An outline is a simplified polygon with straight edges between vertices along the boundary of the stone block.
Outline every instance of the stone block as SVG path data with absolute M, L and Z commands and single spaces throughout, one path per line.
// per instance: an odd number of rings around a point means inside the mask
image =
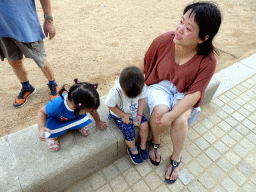
M 212 99 L 219 86 L 221 82 L 221 81 L 213 76 L 205 91 L 205 94 L 204 99 L 201 106 L 202 106 L 210 102 Z

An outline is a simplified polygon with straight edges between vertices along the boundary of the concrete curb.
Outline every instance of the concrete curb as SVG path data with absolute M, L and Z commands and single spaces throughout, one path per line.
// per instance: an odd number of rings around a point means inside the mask
M 108 109 L 104 104 L 106 96 L 102 96 L 101 99 L 101 105 L 99 109 L 99 113 L 102 119 L 107 122 L 108 128 L 107 130 L 103 131 L 95 129 L 95 121 L 90 126 L 90 135 L 85 138 L 77 132 L 68 132 L 59 138 L 61 150 L 57 152 L 50 152 L 48 149 L 47 143 L 39 140 L 37 124 L 20 131 L 4 137 L 0 139 L 1 158 L 0 160 L 2 167 L 0 185 L 1 191 L 37 191 L 61 191 L 78 181 L 92 174 L 98 170 L 110 164 L 114 161 L 126 154 L 126 146 L 122 134 L 114 123 L 115 122 L 107 120 L 108 114 Z M 205 104 L 211 100 L 219 85 L 220 81 L 215 78 L 213 78 L 206 91 Z M 147 105 L 145 107 L 145 113 L 148 119 L 149 117 L 149 109 Z
M 60 137 L 61 150 L 57 153 L 49 152 L 46 142 L 41 142 L 38 137 L 38 133 L 37 124 L 23 130 L 4 137 L 0 138 L 0 187 L 1 191 L 37 191 L 62 191 L 74 183 L 92 174 L 98 170 L 110 164 L 121 157 L 126 154 L 124 139 L 121 133 L 113 122 L 108 120 L 108 108 L 104 105 L 105 95 L 101 99 L 101 105 L 99 109 L 99 113 L 102 119 L 107 122 L 109 128 L 105 131 L 95 129 L 95 121 L 90 125 L 90 135 L 85 138 L 77 132 L 70 132 Z M 212 98 L 216 97 L 256 74 L 255 61 L 256 55 L 253 56 L 235 64 L 215 74 L 207 88 L 203 104 L 210 102 Z M 145 109 L 146 116 L 149 116 L 149 110 L 146 104 Z M 222 82 L 220 85 L 220 79 Z

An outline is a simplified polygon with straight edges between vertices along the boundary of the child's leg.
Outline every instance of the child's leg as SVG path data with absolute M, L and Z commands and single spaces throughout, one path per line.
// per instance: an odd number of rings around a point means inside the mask
M 114 119 L 117 125 L 122 132 L 125 140 L 125 142 L 130 149 L 131 149 L 131 153 L 135 155 L 136 154 L 138 154 L 138 150 L 136 149 L 135 140 L 135 130 L 133 125 L 131 124 L 124 124 L 120 118 L 115 118 L 117 119 Z
M 147 140 L 149 131 L 149 126 L 147 122 L 148 121 L 142 121 L 141 125 L 139 127 L 140 131 L 139 135 L 140 133 L 140 143 L 136 144 L 139 146 L 137 146 L 139 150 L 139 152 L 143 160 L 149 159 L 148 158 L 149 156 L 148 151 L 146 145 Z
M 147 121 L 143 123 L 139 126 L 139 128 L 140 132 L 139 132 L 141 140 L 140 147 L 143 151 L 144 150 L 146 149 L 146 144 L 148 136 L 149 130 L 149 126 Z
M 138 154 L 138 151 L 135 144 L 135 139 L 131 141 L 129 141 L 125 140 L 125 142 L 130 149 L 131 149 L 131 153 L 135 155 L 136 154 Z

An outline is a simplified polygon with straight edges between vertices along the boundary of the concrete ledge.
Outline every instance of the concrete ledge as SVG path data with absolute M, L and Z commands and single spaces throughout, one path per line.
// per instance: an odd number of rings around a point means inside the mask
M 213 76 L 213 77 L 207 87 L 205 92 L 205 96 L 201 106 L 202 106 L 210 102 L 214 96 L 214 95 L 216 92 L 221 82 L 221 81 Z
M 16 133 L 0 138 L 0 187 L 1 191 L 24 191 L 28 192 L 53 191 L 62 191 L 74 183 L 92 174 L 98 170 L 112 163 L 112 162 L 126 154 L 126 146 L 122 134 L 113 122 L 108 120 L 108 109 L 104 104 L 106 96 L 102 96 L 101 99 L 101 105 L 99 109 L 99 113 L 102 119 L 107 122 L 108 128 L 106 131 L 95 129 L 95 121 L 90 126 L 90 136 L 84 137 L 76 131 L 68 132 L 59 138 L 61 150 L 57 152 L 50 152 L 48 149 L 47 143 L 39 140 L 37 124 Z M 220 83 L 218 79 L 213 78 L 206 90 L 205 99 L 203 104 L 210 102 Z M 149 120 L 149 109 L 147 103 L 145 106 L 145 114 Z M 135 132 L 138 133 L 138 128 Z

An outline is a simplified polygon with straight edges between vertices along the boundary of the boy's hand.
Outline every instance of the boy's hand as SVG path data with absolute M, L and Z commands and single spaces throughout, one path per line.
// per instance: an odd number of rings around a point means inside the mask
M 135 126 L 140 126 L 141 125 L 141 121 L 142 117 L 141 116 L 137 116 L 137 118 L 135 122 L 138 122 L 136 123 L 137 125 Z
M 130 117 L 131 117 L 133 116 L 129 114 L 125 114 L 124 117 L 121 118 L 124 124 L 128 124 L 126 125 L 130 124 Z
M 41 127 L 39 130 L 39 137 L 41 141 L 45 141 L 46 140 L 44 136 L 43 137 L 44 133 L 45 132 L 49 132 L 50 134 L 50 129 L 49 129 L 45 127 Z
M 97 121 L 96 124 L 96 129 L 99 128 L 102 130 L 105 130 L 107 128 L 107 124 L 103 121 L 99 120 L 101 121 Z

